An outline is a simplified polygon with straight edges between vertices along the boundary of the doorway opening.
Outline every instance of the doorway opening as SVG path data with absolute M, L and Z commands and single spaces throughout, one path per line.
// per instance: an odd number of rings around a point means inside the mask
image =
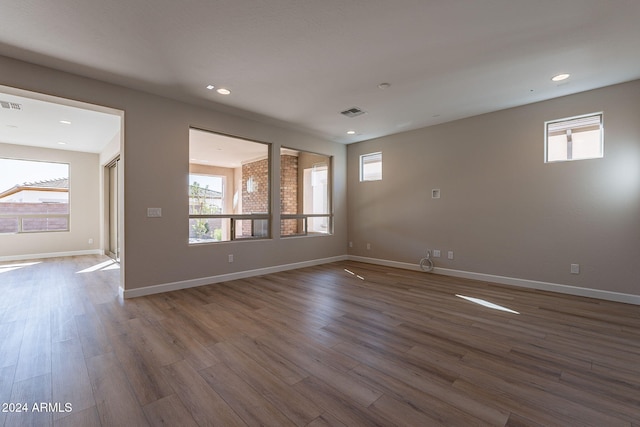
M 31 205 L 33 212 L 22 213 L 20 218 L 0 218 L 10 225 L 20 224 L 0 235 L 0 261 L 13 261 L 41 258 L 108 254 L 118 261 L 123 260 L 123 214 L 124 210 L 123 183 L 124 111 L 87 103 L 0 85 L 0 157 L 9 161 L 24 161 L 37 165 L 36 172 L 42 172 L 47 165 L 56 164 L 67 165 L 66 174 L 59 173 L 52 177 L 36 176 L 5 185 L 10 189 L 3 199 L 5 205 L 16 202 L 18 196 Z M 124 270 L 121 264 L 118 288 L 124 288 Z M 66 204 L 59 200 L 64 194 Z

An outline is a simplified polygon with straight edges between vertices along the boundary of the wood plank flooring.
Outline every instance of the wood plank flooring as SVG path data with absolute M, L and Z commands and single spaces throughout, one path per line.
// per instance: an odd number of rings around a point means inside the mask
M 640 307 L 351 262 L 341 262 L 122 301 L 117 294 L 119 271 L 103 257 L 86 256 L 0 264 L 0 426 L 342 426 L 640 426 Z M 482 299 L 520 313 L 497 311 L 461 298 L 457 294 Z M 41 403 L 50 404 L 42 411 L 34 411 Z

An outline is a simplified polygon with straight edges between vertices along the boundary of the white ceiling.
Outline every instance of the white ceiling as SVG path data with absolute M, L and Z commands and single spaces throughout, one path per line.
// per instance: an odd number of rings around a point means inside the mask
M 636 0 L 322 0 L 189 0 L 113 0 L 95 3 L 84 0 L 3 0 L 0 21 L 0 54 L 193 103 L 295 128 L 338 142 L 350 143 L 640 78 L 640 1 Z M 368 113 L 355 118 L 342 117 L 340 111 L 356 106 Z M 205 88 L 209 83 L 233 91 L 225 97 Z M 549 79 L 560 72 L 572 73 L 570 79 L 556 84 Z M 392 84 L 388 89 L 377 88 L 383 82 Z M 351 136 L 345 132 L 352 129 L 358 134 Z
M 23 91 L 0 86 L 0 142 L 14 144 L 84 152 L 99 153 L 114 139 L 120 135 L 121 129 L 121 118 L 119 114 L 110 111 L 106 108 L 48 96 L 40 94 L 33 94 Z
M 239 167 L 244 163 L 248 161 L 254 161 L 258 159 L 267 158 L 269 151 L 269 147 L 265 144 L 243 140 L 238 138 L 196 129 L 189 129 L 189 148 L 190 164 L 196 164 L 234 168 Z

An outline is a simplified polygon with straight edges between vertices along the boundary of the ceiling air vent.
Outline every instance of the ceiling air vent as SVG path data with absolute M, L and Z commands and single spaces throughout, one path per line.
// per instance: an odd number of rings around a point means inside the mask
M 357 107 L 352 107 L 352 108 L 342 111 L 341 114 L 347 117 L 351 118 L 359 116 L 366 113 L 364 111 Z
M 17 103 L 4 101 L 0 100 L 0 106 L 1 104 L 2 108 L 9 109 L 21 110 L 22 108 L 21 104 Z

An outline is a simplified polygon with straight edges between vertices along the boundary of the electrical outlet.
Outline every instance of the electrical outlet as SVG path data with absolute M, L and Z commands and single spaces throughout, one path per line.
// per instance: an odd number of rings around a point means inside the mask
M 366 245 L 366 249 L 369 250 L 371 250 L 371 243 L 367 243 Z
M 94 241 L 93 238 L 89 238 L 88 240 L 88 244 L 91 244 L 89 245 L 93 244 Z
M 437 257 L 435 258 L 441 257 L 441 251 L 437 249 L 433 250 L 433 257 Z
M 580 265 L 578 264 L 571 264 L 570 267 L 570 273 L 573 274 L 579 274 L 580 272 Z
M 233 254 L 229 254 L 228 257 L 228 261 L 229 263 L 233 263 L 234 261 L 234 256 Z
M 448 258 L 449 260 L 453 260 L 454 258 L 454 252 L 452 251 L 448 251 Z
M 349 241 L 349 248 L 353 248 L 353 242 L 351 241 Z

